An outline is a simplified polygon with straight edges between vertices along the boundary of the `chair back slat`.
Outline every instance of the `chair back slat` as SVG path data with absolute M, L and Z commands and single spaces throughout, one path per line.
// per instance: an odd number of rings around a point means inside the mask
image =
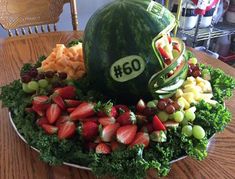
M 21 28 L 21 31 L 23 35 L 26 35 L 26 32 L 24 28 Z
M 37 33 L 42 32 L 51 32 L 52 30 L 57 31 L 56 23 L 59 21 L 59 17 L 63 10 L 64 3 L 70 3 L 71 15 L 71 19 L 73 30 L 78 30 L 78 22 L 76 0 L 41 0 L 37 1 L 33 0 L 1 0 L 0 11 L 0 25 L 2 25 L 4 29 L 8 30 L 8 35 L 11 36 L 25 35 L 33 33 L 33 32 Z M 27 34 L 24 28 L 26 28 L 28 33 Z M 53 24 L 53 28 L 49 27 Z M 34 30 L 31 29 L 33 26 Z

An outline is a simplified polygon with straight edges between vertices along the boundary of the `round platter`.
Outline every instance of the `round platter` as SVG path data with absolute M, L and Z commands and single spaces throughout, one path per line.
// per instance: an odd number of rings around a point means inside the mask
M 22 140 L 27 144 L 28 144 L 24 137 L 20 134 L 16 126 L 15 125 L 11 116 L 11 112 L 9 112 L 9 116 L 10 122 L 14 129 L 17 134 L 20 138 Z M 88 167 L 83 166 L 71 163 L 63 162 L 64 165 L 73 167 L 85 170 L 87 170 L 91 171 L 92 169 Z M 184 156 L 183 156 L 171 161 L 170 163 L 172 164 L 187 157 L 186 155 Z M 40 151 L 32 146 L 30 146 L 32 149 L 39 153 L 40 153 Z M 213 135 L 209 140 L 209 142 L 207 148 L 208 149 L 210 145 L 211 139 L 215 136 Z

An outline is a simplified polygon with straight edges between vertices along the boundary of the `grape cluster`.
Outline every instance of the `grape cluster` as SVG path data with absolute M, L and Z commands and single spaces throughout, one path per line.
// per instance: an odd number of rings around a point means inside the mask
M 164 98 L 166 99 L 160 99 L 158 102 L 157 106 L 159 110 L 164 111 L 169 114 L 172 114 L 176 111 L 180 109 L 180 105 L 175 101 L 173 101 L 173 100 L 169 98 Z
M 46 89 L 49 85 L 51 83 L 53 87 L 58 87 L 62 85 L 61 80 L 63 80 L 67 79 L 67 74 L 63 72 L 57 73 L 59 72 L 52 71 L 40 72 L 34 67 L 33 67 L 26 72 L 22 74 L 21 73 L 21 78 L 23 90 L 27 93 L 31 93 L 36 91 L 40 89 Z

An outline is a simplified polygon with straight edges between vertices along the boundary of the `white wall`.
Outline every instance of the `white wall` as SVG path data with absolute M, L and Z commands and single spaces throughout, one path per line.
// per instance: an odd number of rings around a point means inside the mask
M 84 30 L 86 24 L 90 16 L 99 8 L 105 4 L 114 0 L 77 0 L 78 16 L 79 26 L 79 30 Z M 64 7 L 63 13 L 61 14 L 59 23 L 58 24 L 58 29 L 59 31 L 63 31 L 72 30 L 71 19 L 70 13 L 70 9 L 69 4 L 66 4 Z M 6 37 L 7 36 L 7 32 L 3 29 L 0 26 L 0 38 Z

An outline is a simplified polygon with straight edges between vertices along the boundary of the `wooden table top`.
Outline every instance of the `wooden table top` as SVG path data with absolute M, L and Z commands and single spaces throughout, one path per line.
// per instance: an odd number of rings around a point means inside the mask
M 70 179 L 74 178 L 79 179 L 92 179 L 97 178 L 89 171 L 83 170 L 65 166 L 52 167 L 39 160 L 39 155 L 23 142 L 19 138 L 10 124 L 8 116 L 8 110 L 4 108 L 0 110 L 0 179 L 66 179 Z M 225 103 L 233 114 L 233 119 L 229 126 L 221 134 L 216 134 L 211 143 L 208 158 L 201 162 L 188 158 L 185 159 L 173 164 L 168 178 L 208 178 L 235 178 L 235 104 L 235 96 L 227 102 Z M 15 37 L 4 40 L 0 42 L 0 86 L 7 84 L 14 80 L 19 78 L 19 71 L 23 64 L 27 62 L 33 63 L 39 55 L 46 55 L 50 53 L 55 44 L 59 43 L 63 43 L 67 44 L 70 40 L 78 38 L 82 36 L 82 32 L 53 32 L 55 33 L 39 34 L 23 37 Z M 222 69 L 227 73 L 235 77 L 235 69 L 227 65 L 200 52 L 195 52 L 197 57 L 203 62 Z M 148 179 L 156 177 L 150 172 L 147 177 Z

